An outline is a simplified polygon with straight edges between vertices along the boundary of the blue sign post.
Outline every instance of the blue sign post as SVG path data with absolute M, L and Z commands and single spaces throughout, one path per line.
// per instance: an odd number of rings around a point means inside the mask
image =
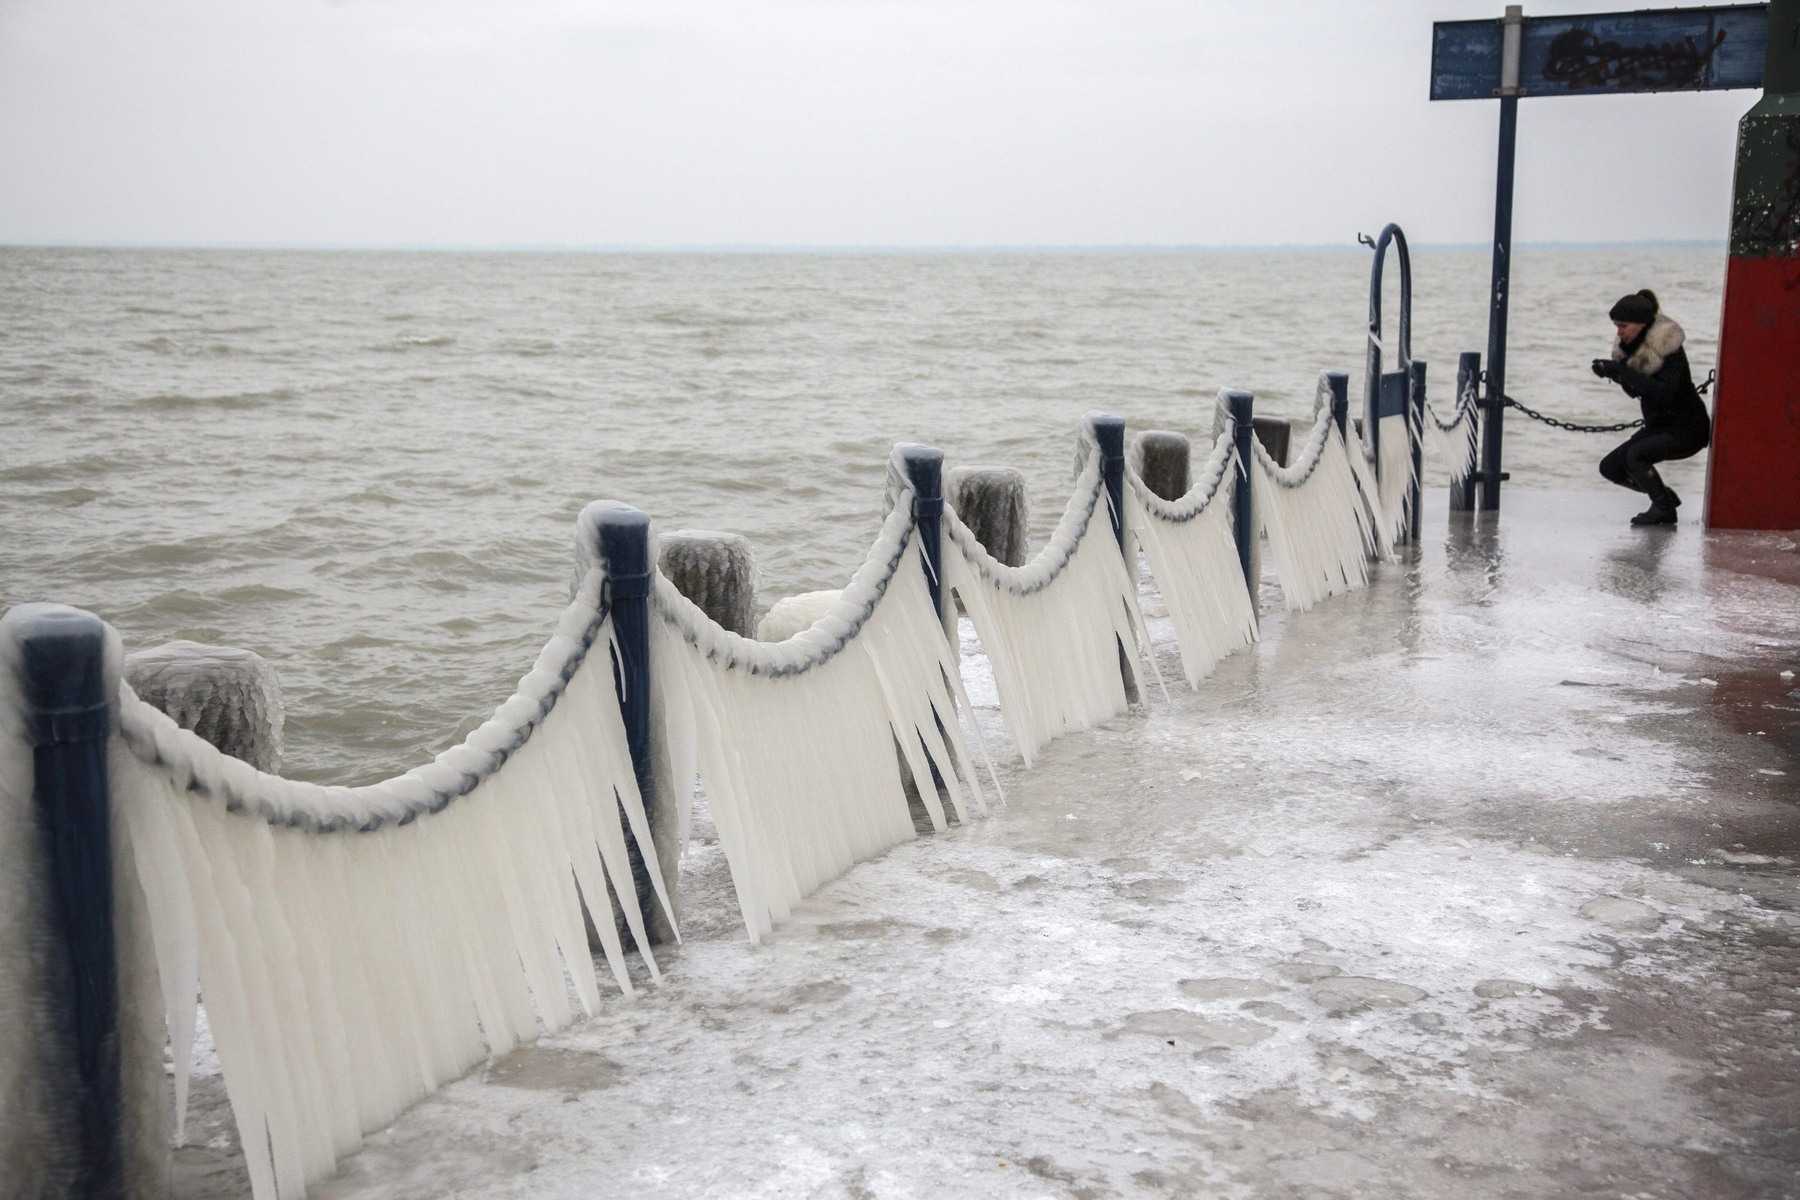
M 1521 6 L 1509 5 L 1501 19 L 1434 23 L 1430 100 L 1500 99 L 1500 114 L 1486 383 L 1479 402 L 1482 427 L 1479 468 L 1473 475 L 1482 510 L 1499 511 L 1502 480 L 1502 438 L 1513 189 L 1518 99 L 1525 97 L 1727 89 L 1762 86 L 1769 22 L 1768 4 L 1524 18 Z

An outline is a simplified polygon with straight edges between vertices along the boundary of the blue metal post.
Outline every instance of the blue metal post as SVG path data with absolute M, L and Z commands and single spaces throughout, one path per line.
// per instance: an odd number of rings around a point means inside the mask
M 1500 507 L 1500 484 L 1508 477 L 1502 470 L 1502 445 L 1506 341 L 1510 272 L 1510 242 L 1513 200 L 1518 96 L 1505 94 L 1501 98 L 1487 362 L 1488 385 L 1482 402 L 1483 412 L 1480 472 L 1480 509 L 1497 512 Z
M 1100 415 L 1092 418 L 1100 450 L 1102 475 L 1109 501 L 1112 530 L 1122 551 L 1124 547 L 1123 505 L 1124 456 L 1124 419 L 1109 415 Z M 1131 570 L 1135 578 L 1136 567 Z
M 78 1171 L 67 1196 L 110 1199 L 124 1196 L 120 1065 L 112 865 L 106 743 L 111 721 L 104 674 L 105 627 L 97 617 L 72 610 L 51 610 L 25 620 L 18 636 L 28 741 L 33 745 L 34 804 L 52 890 L 46 905 L 53 959 L 48 975 L 67 990 L 68 1022 L 58 1032 L 75 1072 Z
M 1253 459 L 1253 395 L 1248 391 L 1233 389 L 1225 393 L 1228 411 L 1233 421 L 1233 436 L 1237 451 L 1239 468 L 1233 484 L 1232 511 L 1234 534 L 1242 570 L 1253 604 L 1259 595 L 1260 581 L 1254 577 L 1254 538 L 1252 496 L 1250 472 Z
M 913 516 L 917 526 L 921 549 L 927 564 L 927 580 L 933 606 L 941 622 L 944 612 L 942 592 L 941 517 L 943 506 L 942 480 L 943 452 L 937 448 L 916 444 L 901 446 L 901 454 L 913 487 Z
M 1474 461 L 1476 456 L 1480 424 L 1478 416 L 1469 426 L 1466 451 L 1469 470 L 1462 481 L 1451 485 L 1449 507 L 1452 512 L 1474 511 L 1476 504 L 1476 480 L 1474 476 Z M 1457 374 L 1456 393 L 1458 409 L 1462 409 L 1465 400 L 1478 385 L 1481 366 L 1480 352 L 1465 351 L 1460 354 Z
M 1326 379 L 1330 394 L 1330 403 L 1331 411 L 1341 437 L 1348 441 L 1348 374 L 1344 372 L 1326 372 Z
M 636 781 L 651 829 L 656 827 L 658 794 L 652 756 L 650 729 L 649 612 L 652 572 L 649 554 L 650 517 L 634 507 L 603 511 L 598 522 L 600 552 L 606 571 L 606 596 L 617 645 L 613 663 L 614 677 Z M 635 838 L 628 845 L 637 900 L 647 920 L 658 907 L 654 886 Z
M 1414 360 L 1411 364 L 1411 374 L 1409 384 L 1408 422 L 1411 451 L 1412 483 L 1409 494 L 1410 516 L 1410 541 L 1416 545 L 1421 538 L 1422 504 L 1422 441 L 1426 394 L 1426 361 Z

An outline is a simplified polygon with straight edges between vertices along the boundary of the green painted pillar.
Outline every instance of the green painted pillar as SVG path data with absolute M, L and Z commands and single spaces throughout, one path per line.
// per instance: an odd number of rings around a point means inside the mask
M 1800 529 L 1800 0 L 1771 0 L 1763 97 L 1739 122 L 1730 244 L 1721 326 L 1713 442 L 1708 469 L 1706 521 L 1713 529 Z

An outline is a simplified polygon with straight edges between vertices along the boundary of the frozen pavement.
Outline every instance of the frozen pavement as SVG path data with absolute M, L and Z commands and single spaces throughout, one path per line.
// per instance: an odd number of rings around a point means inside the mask
M 1383 566 L 1370 590 L 1288 617 L 1265 588 L 1264 642 L 1225 661 L 1197 694 L 1180 687 L 1171 644 L 1162 646 L 1171 693 L 1098 730 L 1061 739 L 1033 771 L 1002 767 L 1010 803 L 993 818 L 903 846 L 828 885 L 759 948 L 743 939 L 715 843 L 695 846 L 686 874 L 689 942 L 663 955 L 667 979 L 570 1031 L 492 1063 L 413 1109 L 313 1192 L 319 1197 L 1556 1196 L 1800 1197 L 1800 826 L 1795 822 L 1800 670 L 1800 549 L 1786 536 L 1629 529 L 1634 496 L 1510 493 L 1497 531 L 1447 530 L 1441 491 L 1431 497 L 1419 559 Z M 216 1078 L 199 1079 L 189 1147 L 178 1151 L 179 1196 L 243 1194 Z

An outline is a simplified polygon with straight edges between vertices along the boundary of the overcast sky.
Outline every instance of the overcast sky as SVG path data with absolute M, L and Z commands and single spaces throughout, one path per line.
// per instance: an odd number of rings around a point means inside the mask
M 1402 221 L 1415 243 L 1486 242 L 1491 230 L 1497 102 L 1427 102 L 1431 21 L 1496 16 L 1500 3 L 1340 0 L 1330 3 L 1164 3 L 1117 0 L 668 0 L 623 3 L 499 0 L 0 0 L 0 241 L 418 245 L 1252 245 L 1341 243 L 1388 220 Z M 1736 121 L 1757 92 L 1525 100 L 1521 106 L 1516 239 L 1524 242 L 1724 238 Z M 1527 4 L 1528 16 L 1634 6 L 1601 2 Z

